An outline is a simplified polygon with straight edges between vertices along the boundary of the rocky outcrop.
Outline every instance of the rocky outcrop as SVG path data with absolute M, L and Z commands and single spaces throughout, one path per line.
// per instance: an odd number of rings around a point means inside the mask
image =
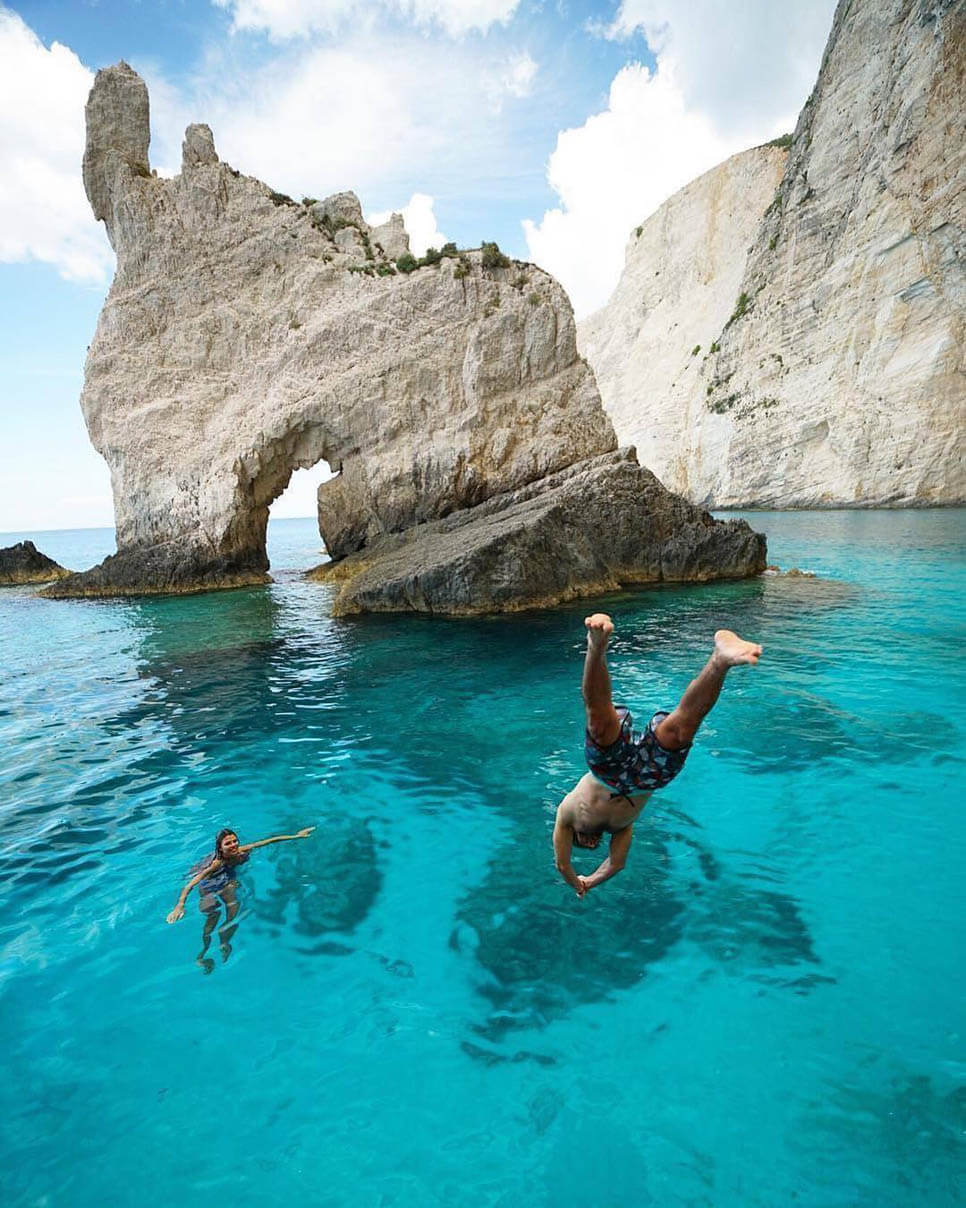
M 964 368 L 966 156 L 961 132 L 966 58 L 966 8 L 949 0 L 847 0 L 839 4 L 817 84 L 799 120 L 777 189 L 768 194 L 780 166 L 780 149 L 762 147 L 728 161 L 665 203 L 629 240 L 625 274 L 609 306 L 580 326 L 580 347 L 593 366 L 620 440 L 637 444 L 642 459 L 673 489 L 704 505 L 789 507 L 943 504 L 966 500 L 962 434 L 966 410 Z
M 658 582 L 696 582 L 749 575 L 764 570 L 765 541 L 742 521 L 716 522 L 708 514 L 667 491 L 650 471 L 640 466 L 631 447 L 579 462 L 530 486 L 494 497 L 475 507 L 380 540 L 338 563 L 322 565 L 311 575 L 341 583 L 335 613 L 412 610 L 462 615 L 550 606 L 576 597 Z
M 8 547 L 0 549 L 0 582 L 1 586 L 46 583 L 69 576 L 70 572 L 36 549 L 33 542 L 27 540 Z
M 541 484 L 577 462 L 612 452 L 617 442 L 588 365 L 577 355 L 572 310 L 558 283 L 532 265 L 508 262 L 490 249 L 430 257 L 416 269 L 411 256 L 392 261 L 386 249 L 408 248 L 396 217 L 373 232 L 352 192 L 298 203 L 220 162 L 207 126 L 187 128 L 181 174 L 170 181 L 153 176 L 147 159 L 148 95 L 136 73 L 123 64 L 98 73 L 89 103 L 84 177 L 95 213 L 104 218 L 117 258 L 116 274 L 90 349 L 81 403 L 92 440 L 112 468 L 118 553 L 95 569 L 56 585 L 51 595 L 188 591 L 266 581 L 265 532 L 269 505 L 285 488 L 293 471 L 325 459 L 337 473 L 319 491 L 319 529 L 334 561 L 373 550 L 390 536 Z M 710 526 L 720 574 L 751 573 L 765 564 L 760 551 L 731 560 L 736 548 L 727 528 Z M 537 597 L 531 576 L 490 591 L 508 603 Z M 597 475 L 623 481 L 623 460 Z M 470 525 L 460 524 L 461 539 L 474 547 Z M 570 557 L 565 543 L 552 551 L 561 563 Z M 444 592 L 426 606 L 443 608 Z M 421 607 L 416 590 L 405 607 Z M 574 522 L 589 540 L 592 526 Z M 366 606 L 378 607 L 370 585 Z
M 387 257 L 394 260 L 404 255 L 410 251 L 409 238 L 404 226 L 403 216 L 398 213 L 392 213 L 388 221 L 371 229 L 371 240 L 378 250 L 380 247 Z

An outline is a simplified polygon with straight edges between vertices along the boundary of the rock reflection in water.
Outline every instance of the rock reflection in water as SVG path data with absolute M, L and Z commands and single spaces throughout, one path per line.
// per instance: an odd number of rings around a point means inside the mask
M 352 949 L 340 949 L 332 934 L 344 936 L 354 931 L 370 913 L 383 882 L 377 859 L 376 844 L 369 823 L 351 818 L 334 818 L 321 825 L 310 842 L 293 846 L 276 863 L 277 887 L 259 895 L 254 904 L 255 913 L 262 921 L 282 926 L 288 912 L 295 909 L 294 931 L 315 943 L 302 951 L 314 954 L 341 954 Z
M 907 1070 L 893 1071 L 882 1081 L 874 1082 L 882 1073 L 878 1061 L 854 1070 L 847 1082 L 839 1081 L 805 1125 L 814 1147 L 816 1130 L 828 1140 L 821 1148 L 821 1161 L 814 1160 L 817 1187 L 835 1188 L 837 1202 L 858 1202 L 858 1184 L 864 1172 L 849 1157 L 861 1152 L 865 1171 L 875 1171 L 896 1189 L 895 1203 L 954 1208 L 963 1203 L 963 1138 L 966 1133 L 966 1087 L 960 1085 L 938 1086 L 932 1076 Z
M 728 869 L 706 846 L 689 835 L 655 827 L 635 844 L 635 880 L 613 881 L 596 893 L 607 894 L 605 920 L 592 900 L 582 906 L 549 898 L 546 884 L 508 850 L 496 858 L 490 878 L 465 898 L 449 945 L 474 959 L 485 975 L 476 987 L 492 1010 L 473 1031 L 489 1044 L 499 1044 L 513 1029 L 542 1028 L 580 1006 L 605 1001 L 637 985 L 684 940 L 696 942 L 715 966 L 767 985 L 803 993 L 833 979 L 820 973 L 821 962 L 795 899 L 772 888 L 764 889 Z M 684 886 L 676 870 L 671 846 L 682 843 L 694 851 L 701 879 Z M 511 900 L 507 898 L 506 884 L 515 886 Z M 478 1056 L 471 1044 L 465 1051 Z

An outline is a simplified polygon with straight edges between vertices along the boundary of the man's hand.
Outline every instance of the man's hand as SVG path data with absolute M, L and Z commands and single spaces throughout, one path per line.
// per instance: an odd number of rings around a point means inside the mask
M 166 917 L 167 923 L 172 924 L 182 918 L 183 918 L 185 913 L 183 905 L 178 904 Z
M 592 887 L 588 882 L 587 878 L 578 874 L 577 876 L 578 886 L 575 891 L 581 900 Z

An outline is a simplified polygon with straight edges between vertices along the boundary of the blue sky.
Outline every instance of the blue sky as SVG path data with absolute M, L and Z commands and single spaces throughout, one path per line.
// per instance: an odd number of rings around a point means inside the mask
M 163 176 L 177 170 L 185 124 L 207 121 L 222 159 L 282 191 L 318 196 L 351 187 L 369 216 L 402 210 L 416 250 L 449 238 L 466 247 L 494 238 L 513 256 L 535 261 L 562 280 L 580 317 L 605 303 L 619 276 L 627 234 L 672 192 L 729 155 L 791 129 L 816 75 L 835 6 L 828 0 L 618 0 L 597 4 L 516 0 L 159 0 L 48 0 L 4 6 L 0 0 L 0 408 L 0 532 L 109 525 L 113 516 L 108 468 L 90 446 L 78 402 L 86 350 L 113 272 L 113 258 L 102 228 L 93 221 L 80 181 L 84 106 L 95 70 L 124 58 L 147 80 L 152 108 L 151 163 Z M 299 473 L 272 515 L 311 515 L 321 468 Z

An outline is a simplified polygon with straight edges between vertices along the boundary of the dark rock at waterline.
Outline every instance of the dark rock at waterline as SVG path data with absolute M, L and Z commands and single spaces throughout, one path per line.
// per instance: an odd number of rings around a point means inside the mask
M 13 585 L 45 583 L 68 576 L 72 573 L 36 549 L 32 541 L 27 540 L 6 548 L 0 548 L 0 585 Z
M 180 542 L 171 542 L 125 550 L 109 557 L 92 569 L 77 573 L 63 572 L 65 577 L 44 590 L 42 594 L 52 598 L 184 594 L 267 583 L 271 581 L 267 573 L 268 562 L 263 552 L 250 550 L 218 555 L 209 549 L 199 550 Z
M 479 505 L 370 543 L 362 551 L 308 573 L 343 584 L 334 608 L 337 615 L 369 611 L 413 611 L 465 615 L 551 606 L 567 600 L 644 584 L 667 582 L 695 582 L 751 576 L 765 570 L 765 538 L 740 520 L 716 521 L 706 512 L 665 489 L 652 473 L 638 464 L 633 447 L 586 459 L 524 488 L 496 496 Z

